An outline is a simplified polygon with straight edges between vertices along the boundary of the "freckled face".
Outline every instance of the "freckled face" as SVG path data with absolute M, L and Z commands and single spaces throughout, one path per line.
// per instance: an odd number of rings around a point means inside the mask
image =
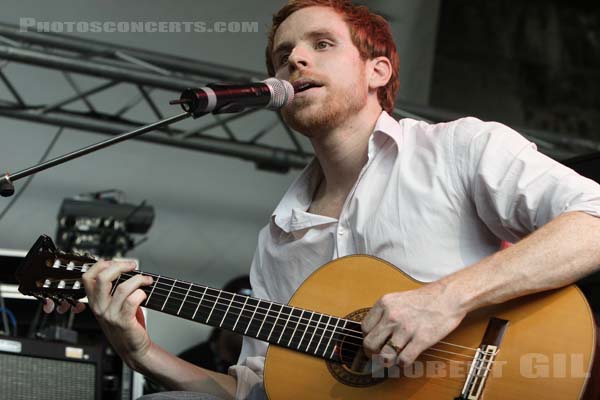
M 288 17 L 279 27 L 274 38 L 273 62 L 277 78 L 294 82 L 300 79 L 309 80 L 318 86 L 296 94 L 294 101 L 280 111 L 284 119 L 293 129 L 310 137 L 321 131 L 333 129 L 349 118 L 357 114 L 367 104 L 368 86 L 365 75 L 365 62 L 352 42 L 348 26 L 337 12 L 327 7 L 308 7 L 295 12 Z

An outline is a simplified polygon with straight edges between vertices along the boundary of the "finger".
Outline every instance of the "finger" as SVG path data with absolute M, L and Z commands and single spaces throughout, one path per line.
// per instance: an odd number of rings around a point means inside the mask
M 138 297 L 134 297 L 135 308 L 131 308 L 127 303 L 132 301 L 130 298 L 134 292 L 136 292 L 140 287 L 152 284 L 153 280 L 151 276 L 136 275 L 118 286 L 115 291 L 110 305 L 107 314 L 114 317 L 122 316 L 124 318 L 128 319 L 133 317 L 141 301 L 137 302 Z M 145 293 L 140 290 L 144 295 L 145 298 Z
M 145 330 L 146 328 L 146 323 L 144 314 L 142 308 L 138 306 L 137 310 L 136 311 L 136 318 L 140 324 Z
M 380 320 L 383 315 L 383 308 L 378 301 L 369 311 L 366 315 L 361 322 L 361 326 L 363 333 L 367 334 L 373 329 Z
M 93 298 L 92 302 L 95 312 L 102 313 L 107 310 L 111 303 L 111 298 L 110 293 L 113 287 L 113 282 L 122 274 L 130 271 L 136 268 L 136 262 L 108 262 L 108 267 L 102 269 L 96 276 L 93 292 Z
M 363 345 L 366 355 L 370 357 L 374 354 L 380 353 L 384 345 L 392 334 L 392 327 L 380 323 L 364 337 L 363 341 Z
M 410 333 L 398 326 L 394 331 L 391 337 L 386 341 L 385 346 L 389 347 L 393 349 L 395 354 L 400 354 L 410 340 L 411 338 Z
M 101 261 L 96 262 L 93 266 L 82 275 L 82 282 L 84 286 L 88 300 L 91 304 L 95 302 L 95 289 L 96 279 L 99 274 L 104 270 L 110 267 L 110 262 L 103 260 L 99 260 Z
M 140 289 L 136 289 L 123 303 L 122 310 L 123 316 L 130 316 L 134 315 L 137 320 L 138 314 L 138 310 L 141 311 L 140 304 L 145 300 L 147 296 L 145 292 Z M 145 329 L 145 319 L 143 325 Z
M 99 274 L 104 270 L 111 267 L 112 263 L 111 261 L 103 260 L 99 260 L 90 267 L 83 275 L 84 280 L 87 279 L 92 281 L 96 279 Z
M 411 340 L 406 345 L 402 351 L 397 357 L 397 364 L 403 367 L 407 367 L 414 363 L 417 358 L 426 348 L 426 346 L 422 345 L 419 341 Z
M 42 301 L 43 306 L 43 310 L 44 312 L 49 314 L 52 313 L 55 307 L 55 304 L 53 300 L 48 298 L 47 298 Z
M 379 358 L 381 360 L 381 364 L 386 367 L 391 367 L 397 364 L 397 360 L 398 354 L 393 347 L 386 343 L 381 349 L 381 351 L 372 355 L 373 359 Z

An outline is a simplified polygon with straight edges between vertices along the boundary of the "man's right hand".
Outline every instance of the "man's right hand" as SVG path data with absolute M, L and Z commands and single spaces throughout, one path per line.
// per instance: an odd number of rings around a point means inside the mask
M 112 295 L 113 281 L 117 280 L 121 274 L 136 269 L 136 263 L 132 261 L 99 261 L 90 268 L 82 277 L 89 304 L 90 309 L 98 321 L 105 335 L 115 350 L 130 367 L 134 367 L 140 364 L 150 347 L 151 341 L 146 330 L 144 317 L 140 306 L 146 298 L 146 294 L 140 287 L 152 284 L 153 280 L 150 276 L 136 275 L 119 284 Z M 70 306 L 64 302 L 57 307 L 57 312 L 65 312 Z M 45 312 L 51 312 L 54 304 L 49 300 L 44 307 Z M 80 303 L 72 309 L 76 312 L 82 311 L 84 307 Z
M 236 379 L 228 375 L 207 370 L 186 362 L 163 349 L 151 340 L 146 331 L 144 318 L 140 306 L 147 296 L 141 287 L 151 285 L 153 281 L 151 277 L 137 274 L 119 285 L 111 296 L 112 284 L 121 274 L 134 270 L 136 266 L 136 262 L 114 261 L 98 261 L 82 277 L 90 308 L 115 351 L 133 369 L 156 380 L 172 390 L 196 391 L 212 394 L 221 398 L 234 398 L 236 391 Z M 65 302 L 57 307 L 59 312 L 66 312 L 71 306 Z M 54 307 L 52 301 L 48 300 L 43 309 L 50 313 Z M 80 303 L 72 309 L 76 312 L 83 310 L 84 306 Z
M 95 315 L 107 338 L 124 361 L 132 367 L 139 364 L 146 354 L 150 347 L 151 341 L 147 333 L 143 314 L 140 305 L 146 298 L 146 294 L 140 287 L 150 285 L 153 281 L 152 277 L 141 275 L 135 275 L 117 286 L 111 297 L 111 291 L 113 286 L 112 282 L 118 279 L 121 274 L 136 269 L 137 263 L 132 261 L 99 261 L 83 275 L 82 279 L 87 295 L 91 311 Z

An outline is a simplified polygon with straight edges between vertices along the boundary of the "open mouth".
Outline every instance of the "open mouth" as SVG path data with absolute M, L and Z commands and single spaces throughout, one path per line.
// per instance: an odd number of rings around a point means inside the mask
M 298 93 L 303 92 L 312 88 L 316 88 L 324 86 L 323 85 L 319 83 L 313 81 L 301 79 L 296 81 L 292 84 L 296 93 Z

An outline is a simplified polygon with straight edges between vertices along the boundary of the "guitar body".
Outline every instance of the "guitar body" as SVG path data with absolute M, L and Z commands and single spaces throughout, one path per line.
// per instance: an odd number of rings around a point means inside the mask
M 269 399 L 377 399 L 412 400 L 455 399 L 461 392 L 468 370 L 468 358 L 480 345 L 490 318 L 495 317 L 507 320 L 508 324 L 493 365 L 486 380 L 482 395 L 474 398 L 489 400 L 553 399 L 560 400 L 582 398 L 591 369 L 596 344 L 594 320 L 585 298 L 575 286 L 525 297 L 501 305 L 485 308 L 469 315 L 458 328 L 442 342 L 466 347 L 447 346 L 439 347 L 449 353 L 437 353 L 456 362 L 421 355 L 415 364 L 421 365 L 408 374 L 400 373 L 372 385 L 354 386 L 333 375 L 325 360 L 277 346 L 269 346 L 265 364 L 265 388 Z M 376 258 L 367 256 L 349 256 L 331 262 L 314 272 L 295 293 L 289 304 L 294 306 L 340 317 L 348 317 L 352 312 L 372 306 L 385 293 L 415 289 L 423 284 L 412 279 L 390 264 Z

